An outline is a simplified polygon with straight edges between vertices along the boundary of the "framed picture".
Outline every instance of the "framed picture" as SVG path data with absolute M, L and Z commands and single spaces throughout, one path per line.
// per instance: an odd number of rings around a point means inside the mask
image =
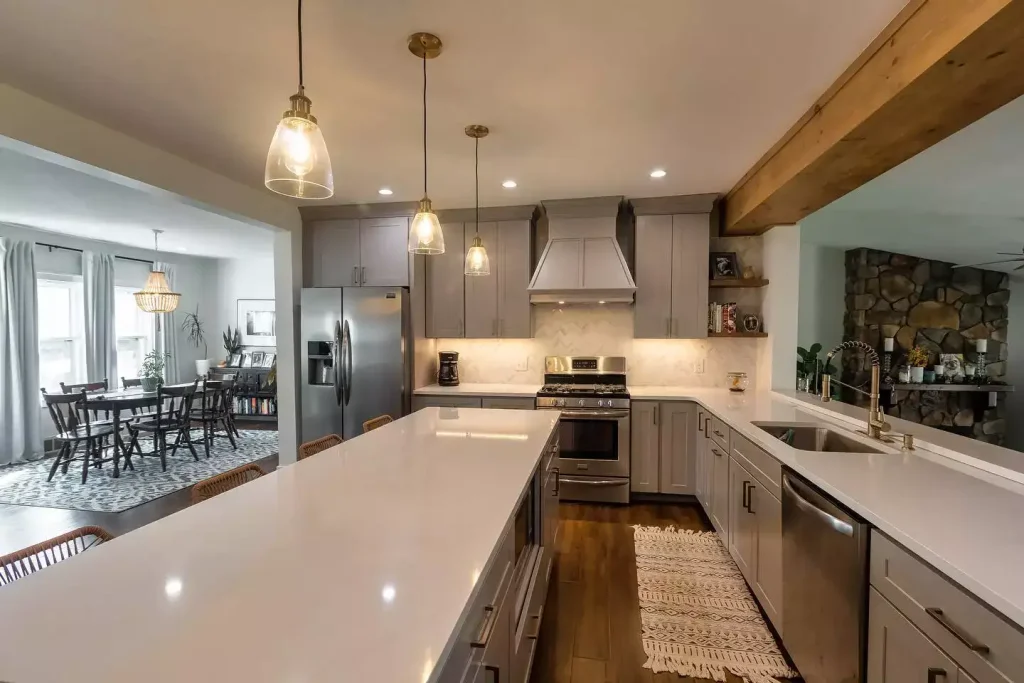
M 735 252 L 711 252 L 710 257 L 709 270 L 710 278 L 714 280 L 723 279 L 734 279 L 740 277 L 740 273 L 737 256 Z
M 276 360 L 276 354 L 269 352 L 265 352 L 263 356 L 263 360 L 262 367 L 267 368 L 272 368 Z
M 252 353 L 248 352 L 243 352 L 241 355 L 241 363 L 240 367 L 247 368 L 252 367 L 252 363 L 253 357 Z
M 238 299 L 237 304 L 237 326 L 241 330 L 242 344 L 248 346 L 276 347 L 276 323 L 275 300 Z
M 251 367 L 262 367 L 264 353 L 258 351 L 252 353 L 252 362 Z
M 949 353 L 940 354 L 940 362 L 944 369 L 945 376 L 953 377 L 961 377 L 965 376 L 965 366 L 963 354 Z
M 228 363 L 228 367 L 240 367 L 242 359 L 242 354 L 238 353 L 234 353 L 230 355 Z

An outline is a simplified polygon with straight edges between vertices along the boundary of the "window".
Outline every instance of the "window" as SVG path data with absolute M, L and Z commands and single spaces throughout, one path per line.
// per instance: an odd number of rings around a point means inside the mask
M 60 382 L 71 383 L 85 381 L 85 356 L 83 314 L 83 291 L 80 279 L 70 277 L 44 275 L 37 279 L 39 330 L 40 382 L 47 391 L 60 392 Z
M 140 310 L 137 306 L 133 294 L 135 290 L 129 287 L 115 287 L 115 322 L 117 341 L 117 362 L 119 374 L 124 377 L 137 377 L 145 355 L 155 348 L 155 335 L 153 315 Z M 115 383 L 114 377 L 110 380 Z

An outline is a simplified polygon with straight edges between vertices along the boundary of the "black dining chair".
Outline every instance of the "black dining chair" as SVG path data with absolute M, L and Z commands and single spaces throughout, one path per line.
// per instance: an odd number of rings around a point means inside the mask
M 211 368 L 208 374 L 208 378 L 213 380 L 231 382 L 225 398 L 227 409 L 227 420 L 230 430 L 234 435 L 236 439 L 241 439 L 242 436 L 236 425 L 234 410 L 235 394 L 238 388 L 238 374 L 233 372 L 229 372 L 222 368 Z
M 126 427 L 131 435 L 128 451 L 134 450 L 139 455 L 159 455 L 162 468 L 166 472 L 167 436 L 172 434 L 175 438 L 171 448 L 171 456 L 175 454 L 180 444 L 187 446 L 197 462 L 199 459 L 190 435 L 192 406 L 198 383 L 198 379 L 189 384 L 160 386 L 157 391 L 156 408 L 150 416 L 129 422 Z M 139 441 L 141 434 L 150 434 L 153 440 L 153 452 L 143 454 Z
M 133 406 L 131 409 L 131 420 L 146 419 L 150 418 L 154 414 L 152 408 L 138 408 Z M 122 377 L 121 380 L 123 389 L 142 388 L 142 378 L 126 378 Z
M 209 457 L 214 438 L 227 438 L 230 442 L 233 449 L 238 450 L 230 420 L 229 398 L 234 384 L 234 378 L 227 380 L 207 380 L 204 387 L 204 391 L 200 399 L 200 409 L 192 409 L 192 421 L 201 423 L 203 431 L 203 443 L 206 457 Z M 223 426 L 223 433 L 217 433 L 217 426 Z
M 61 382 L 59 383 L 63 394 L 79 394 L 84 391 L 90 393 L 108 391 L 109 389 L 108 381 L 105 377 L 102 381 L 68 384 Z M 94 412 L 92 420 L 93 425 L 107 424 L 111 424 L 109 412 L 101 419 L 98 412 Z
M 122 383 L 122 388 L 127 389 L 142 386 L 142 382 L 141 378 L 132 378 L 130 379 L 122 377 L 121 379 Z
M 90 401 L 85 391 L 75 394 L 52 394 L 40 389 L 48 412 L 56 430 L 55 440 L 61 445 L 51 467 L 47 481 L 52 480 L 58 468 L 62 467 L 62 473 L 67 474 L 71 461 L 82 459 L 82 484 L 86 483 L 90 464 L 98 468 L 105 462 L 118 457 L 118 453 L 114 427 L 111 423 L 105 421 L 99 424 L 93 422 L 90 416 Z M 108 447 L 112 448 L 112 458 L 103 458 L 103 450 Z M 78 455 L 79 449 L 83 449 L 82 455 Z M 109 438 L 110 444 L 105 443 Z

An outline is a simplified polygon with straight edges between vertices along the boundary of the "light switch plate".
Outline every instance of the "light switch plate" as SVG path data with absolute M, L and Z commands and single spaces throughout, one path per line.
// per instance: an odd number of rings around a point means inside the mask
M 524 372 L 528 371 L 529 367 L 529 356 L 523 358 L 516 363 L 516 371 L 520 372 Z
M 692 365 L 692 370 L 693 374 L 703 374 L 705 371 L 705 359 L 702 358 L 694 361 Z

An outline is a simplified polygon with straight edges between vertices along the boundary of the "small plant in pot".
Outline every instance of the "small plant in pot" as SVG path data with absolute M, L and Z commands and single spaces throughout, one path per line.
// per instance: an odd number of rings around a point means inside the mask
M 202 322 L 198 315 L 198 303 L 195 313 L 186 313 L 180 329 L 186 332 L 188 341 L 198 349 L 202 345 L 204 352 L 203 358 L 195 360 L 196 370 L 196 376 L 205 377 L 209 371 L 210 367 L 210 361 L 208 357 L 208 347 L 206 341 Z
M 170 354 L 163 353 L 153 350 L 145 355 L 139 373 L 143 391 L 152 392 L 156 391 L 159 386 L 163 381 L 163 377 L 166 361 L 170 359 Z
M 915 346 L 907 352 L 907 362 L 910 367 L 910 383 L 922 383 L 924 380 L 924 369 L 929 363 L 928 353 L 921 346 Z
M 230 324 L 226 332 L 222 333 L 223 346 L 227 354 L 225 361 L 230 362 L 231 357 L 236 354 L 240 354 L 242 350 L 242 342 L 240 328 L 235 328 L 233 333 Z

